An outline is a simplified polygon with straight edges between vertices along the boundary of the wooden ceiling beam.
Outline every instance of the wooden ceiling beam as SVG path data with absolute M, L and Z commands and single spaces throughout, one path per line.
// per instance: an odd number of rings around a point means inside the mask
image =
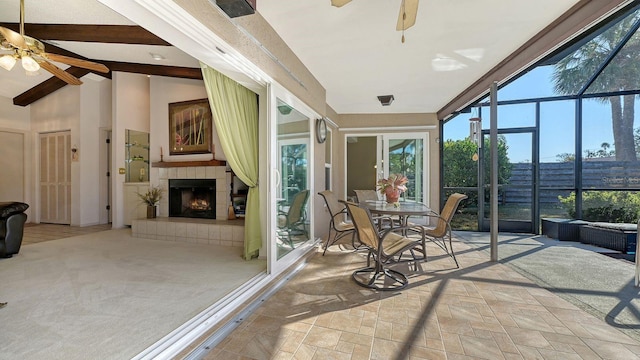
M 58 90 L 67 85 L 67 83 L 54 76 L 13 98 L 13 104 L 19 106 L 26 106 Z M 78 78 L 79 78 L 91 72 L 90 70 L 74 67 L 70 67 L 64 70 Z
M 202 80 L 202 73 L 200 68 L 193 68 L 173 66 L 166 66 L 146 64 L 131 63 L 104 61 L 100 62 L 106 66 L 113 72 L 115 71 L 142 74 L 161 76 Z
M 40 40 L 112 43 L 153 45 L 170 46 L 170 44 L 147 30 L 139 26 L 119 25 L 70 24 L 33 24 L 25 23 L 25 34 Z M 19 23 L 0 23 L 0 26 L 19 32 Z
M 46 24 L 25 24 L 25 31 L 29 36 L 43 40 L 76 41 L 90 42 L 159 45 L 170 45 L 161 39 L 138 26 L 104 25 L 68 25 Z M 113 71 L 201 80 L 202 76 L 200 68 L 193 68 L 107 61 L 90 59 L 48 43 L 45 46 L 45 52 L 67 56 L 95 62 L 103 64 L 109 68 L 110 72 L 106 74 L 97 72 L 93 73 L 110 79 Z M 19 95 L 12 100 L 14 104 L 20 106 L 26 106 L 54 92 L 68 84 L 54 76 Z M 78 78 L 88 74 L 90 70 L 74 67 L 70 67 L 65 70 Z M 19 24 L 7 23 L 0 23 L 1 26 L 18 31 Z
M 172 66 L 166 66 L 143 64 L 104 61 L 98 61 L 107 66 L 111 72 L 107 74 L 96 72 L 93 73 L 110 79 L 113 71 L 133 73 L 141 74 L 202 80 L 201 68 L 192 68 Z M 55 77 L 53 77 L 18 95 L 13 100 L 14 105 L 21 106 L 26 106 L 58 90 L 67 85 L 67 83 Z M 79 78 L 91 72 L 90 70 L 74 67 L 70 67 L 64 70 Z

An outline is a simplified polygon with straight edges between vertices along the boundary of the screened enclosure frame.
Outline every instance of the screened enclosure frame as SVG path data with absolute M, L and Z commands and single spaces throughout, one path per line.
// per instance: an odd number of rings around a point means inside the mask
M 532 210 L 536 212 L 533 217 L 537 223 L 534 230 L 539 230 L 540 211 L 541 207 L 538 194 L 544 191 L 566 191 L 575 193 L 575 217 L 581 220 L 583 213 L 583 196 L 585 192 L 610 191 L 619 192 L 623 191 L 630 192 L 640 191 L 640 182 L 620 188 L 601 186 L 585 186 L 582 174 L 585 160 L 583 139 L 584 101 L 589 99 L 619 97 L 626 95 L 634 95 L 634 103 L 640 94 L 640 81 L 636 81 L 622 90 L 588 92 L 628 44 L 635 45 L 640 42 L 640 1 L 634 3 L 605 20 L 585 34 L 579 36 L 571 43 L 564 46 L 499 87 L 499 91 L 512 84 L 529 72 L 543 66 L 553 65 L 574 54 L 591 41 L 596 42 L 599 36 L 631 20 L 631 25 L 617 43 L 597 65 L 575 93 L 563 95 L 536 97 L 498 101 L 498 109 L 508 105 L 531 104 L 535 107 L 535 132 L 538 136 L 533 146 L 537 154 L 541 143 L 539 137 L 543 137 L 540 121 L 542 104 L 563 101 L 572 101 L 574 110 L 574 133 L 573 186 L 547 186 L 540 184 L 539 171 L 535 171 L 534 181 L 537 194 L 534 190 Z M 480 118 L 485 107 L 488 115 L 489 104 L 485 98 L 454 114 L 451 118 L 447 119 L 440 128 L 440 150 L 440 200 L 443 205 L 448 193 L 455 191 L 481 192 L 484 178 L 478 174 L 476 186 L 445 186 L 445 166 L 444 161 L 445 127 L 449 121 L 461 115 L 469 115 L 473 110 Z M 513 131 L 514 128 L 498 126 L 499 131 Z M 540 158 L 535 160 L 535 169 L 539 170 Z M 478 223 L 480 224 L 481 211 L 478 210 Z M 478 207 L 482 204 L 479 198 Z

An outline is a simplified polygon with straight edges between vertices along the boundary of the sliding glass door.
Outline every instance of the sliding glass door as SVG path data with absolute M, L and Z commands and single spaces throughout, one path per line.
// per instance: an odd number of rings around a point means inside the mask
M 415 201 L 429 204 L 428 187 L 429 172 L 428 165 L 427 146 L 428 142 L 427 133 L 420 133 L 395 133 L 371 135 L 367 134 L 355 134 L 346 136 L 346 197 L 352 199 L 355 195 L 354 190 L 360 190 L 375 189 L 378 179 L 387 178 L 390 174 L 401 174 L 408 177 L 407 191 L 400 198 L 405 201 Z

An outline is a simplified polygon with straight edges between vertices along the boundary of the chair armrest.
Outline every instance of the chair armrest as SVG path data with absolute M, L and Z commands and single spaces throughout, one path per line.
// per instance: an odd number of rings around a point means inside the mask
M 438 219 L 438 221 L 441 221 L 445 223 L 445 233 L 447 233 L 451 234 L 452 230 L 450 222 L 449 222 L 444 218 L 435 212 L 434 214 L 431 214 L 425 215 L 425 217 Z M 412 224 L 414 232 L 418 228 L 422 229 L 422 231 L 425 231 L 425 227 L 424 225 L 416 224 Z M 434 228 L 437 227 L 437 223 Z M 434 236 L 432 235 L 427 235 L 430 236 Z
M 337 213 L 332 216 L 332 220 L 333 220 L 337 217 L 341 215 L 347 215 L 348 213 L 347 214 L 347 210 L 346 208 Z
M 444 218 L 440 215 L 436 213 L 432 213 L 434 214 L 431 214 L 423 215 L 428 218 L 434 218 L 444 222 L 448 225 L 449 224 L 446 220 L 445 218 Z M 415 224 L 413 225 L 416 226 L 421 226 L 423 225 Z
M 408 230 L 414 231 L 420 233 L 422 238 L 425 238 L 426 235 L 424 227 L 420 226 L 421 227 L 406 225 L 408 226 L 390 228 L 383 231 L 380 236 L 383 240 L 389 233 L 394 232 L 394 233 L 399 231 L 403 233 L 403 234 Z

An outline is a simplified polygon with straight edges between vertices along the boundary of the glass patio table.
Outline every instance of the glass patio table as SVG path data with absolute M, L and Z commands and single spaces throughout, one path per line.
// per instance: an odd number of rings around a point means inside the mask
M 425 216 L 433 213 L 431 209 L 426 205 L 422 203 L 411 201 L 401 201 L 395 204 L 390 204 L 385 201 L 372 201 L 370 200 L 359 203 L 360 206 L 369 210 L 373 214 L 380 215 L 397 216 L 400 220 L 401 226 L 407 226 L 407 223 L 409 216 Z

